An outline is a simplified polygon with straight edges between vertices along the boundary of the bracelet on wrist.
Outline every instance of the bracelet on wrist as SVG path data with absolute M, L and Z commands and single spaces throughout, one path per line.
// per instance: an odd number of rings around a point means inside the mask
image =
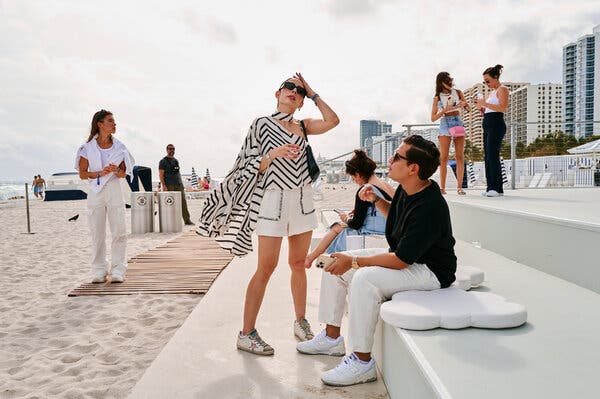
M 372 201 L 372 203 L 373 205 L 377 203 L 380 199 L 380 197 L 376 197 L 374 201 Z
M 309 97 L 315 104 L 316 105 L 317 100 L 320 96 L 316 93 L 312 96 L 309 96 Z

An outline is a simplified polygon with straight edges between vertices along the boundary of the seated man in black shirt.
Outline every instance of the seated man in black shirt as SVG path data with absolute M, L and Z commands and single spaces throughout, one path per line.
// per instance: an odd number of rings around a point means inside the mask
M 340 333 L 341 320 L 344 313 L 346 297 L 348 293 L 349 336 L 351 343 L 349 353 L 337 367 L 322 374 L 322 380 L 326 385 L 344 386 L 377 380 L 375 362 L 370 356 L 381 303 L 391 298 L 394 293 L 407 290 L 431 290 L 448 287 L 455 279 L 456 261 L 449 211 L 438 184 L 428 179 L 439 166 L 439 152 L 434 143 L 415 134 L 406 138 L 389 161 L 389 177 L 400 184 L 391 203 L 377 197 L 369 186 L 360 191 L 361 199 L 374 202 L 378 210 L 386 217 L 386 237 L 390 248 L 363 249 L 331 254 L 336 259 L 323 273 L 321 282 L 319 320 L 326 325 L 326 329 L 309 341 L 297 343 L 298 352 L 309 354 L 346 355 L 344 340 Z

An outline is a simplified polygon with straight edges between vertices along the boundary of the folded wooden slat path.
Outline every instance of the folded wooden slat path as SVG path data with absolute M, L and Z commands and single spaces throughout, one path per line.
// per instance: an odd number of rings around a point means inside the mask
M 136 256 L 129 260 L 125 283 L 108 283 L 100 284 L 85 283 L 70 292 L 67 296 L 98 295 L 126 295 L 142 293 L 157 294 L 205 294 L 221 271 L 229 264 L 233 257 L 226 251 L 222 250 L 213 238 L 201 237 L 194 232 L 190 231 L 162 245 Z

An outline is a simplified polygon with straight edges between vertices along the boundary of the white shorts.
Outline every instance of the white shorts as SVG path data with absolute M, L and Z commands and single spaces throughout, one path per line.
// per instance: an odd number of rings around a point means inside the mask
M 295 235 L 314 230 L 318 224 L 313 200 L 312 185 L 307 185 L 303 187 L 290 190 L 267 189 L 262 199 L 255 234 L 262 236 L 282 237 Z

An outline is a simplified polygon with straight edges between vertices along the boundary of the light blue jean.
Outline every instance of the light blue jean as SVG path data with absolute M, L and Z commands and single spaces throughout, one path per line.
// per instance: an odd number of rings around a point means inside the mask
M 460 116 L 446 116 L 441 118 L 440 122 L 440 126 L 438 134 L 438 136 L 451 136 L 449 129 L 453 127 L 460 126 L 464 126 Z
M 326 251 L 327 254 L 346 251 L 346 236 L 360 235 L 363 236 L 374 234 L 378 234 L 382 235 L 385 234 L 386 219 L 375 207 L 370 207 L 367 213 L 363 226 L 357 230 L 348 227 L 342 230 L 329 246 Z

